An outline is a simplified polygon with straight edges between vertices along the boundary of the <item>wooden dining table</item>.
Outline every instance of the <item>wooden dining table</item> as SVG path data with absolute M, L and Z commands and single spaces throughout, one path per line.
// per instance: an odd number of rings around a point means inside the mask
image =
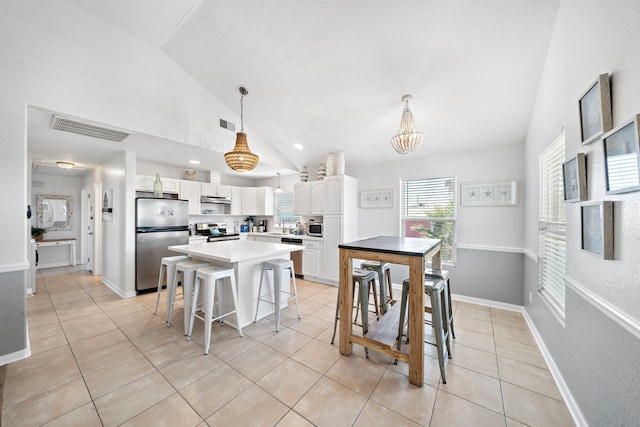
M 351 355 L 353 343 L 385 353 L 400 361 L 407 362 L 409 367 L 408 377 L 411 384 L 421 387 L 424 380 L 424 302 L 424 274 L 426 261 L 431 260 L 432 269 L 441 269 L 441 240 L 420 238 L 389 236 L 379 236 L 371 238 L 339 244 L 340 264 L 339 290 L 340 294 L 339 307 L 339 349 L 342 355 Z M 353 334 L 352 327 L 353 295 L 353 259 L 385 262 L 409 266 L 408 329 L 409 353 L 400 352 L 394 348 L 395 339 L 403 339 L 397 333 L 399 309 L 391 310 L 386 314 L 362 336 Z

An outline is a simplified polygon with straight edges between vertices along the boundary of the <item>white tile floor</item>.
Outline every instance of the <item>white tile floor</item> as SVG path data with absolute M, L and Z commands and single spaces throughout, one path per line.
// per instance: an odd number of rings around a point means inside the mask
M 454 301 L 456 338 L 453 345 L 453 358 L 447 362 L 447 384 L 441 383 L 435 349 L 426 343 L 425 384 L 419 388 L 408 383 L 406 363 L 393 364 L 391 359 L 373 351 L 367 361 L 362 348 L 355 346 L 351 357 L 341 356 L 336 345 L 330 345 L 337 288 L 300 280 L 298 284 L 302 319 L 298 320 L 294 310 L 285 310 L 281 331 L 277 334 L 272 319 L 265 319 L 244 329 L 244 337 L 239 337 L 235 329 L 214 324 L 210 355 L 203 356 L 203 323 L 195 323 L 193 341 L 186 341 L 179 320 L 167 328 L 164 310 L 154 316 L 155 292 L 123 300 L 85 271 L 65 268 L 39 270 L 37 295 L 28 299 L 28 318 L 32 357 L 6 366 L 1 422 L 5 426 L 146 426 L 157 425 L 184 426 L 332 426 L 519 426 L 523 425 L 558 426 L 573 425 L 571 417 L 524 320 L 518 313 Z M 175 308 L 174 319 L 182 319 L 182 308 Z

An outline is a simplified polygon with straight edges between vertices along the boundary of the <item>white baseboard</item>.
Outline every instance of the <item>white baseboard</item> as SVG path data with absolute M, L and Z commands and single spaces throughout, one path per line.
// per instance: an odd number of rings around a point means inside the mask
M 512 304 L 500 302 L 478 298 L 455 294 L 451 294 L 451 299 L 453 300 L 475 304 L 506 310 L 520 312 L 524 312 L 524 307 L 519 305 Z
M 56 267 L 71 266 L 68 261 L 63 261 L 61 262 L 51 263 L 45 264 L 39 263 L 41 264 L 37 265 L 36 269 L 52 268 Z
M 137 296 L 135 291 L 131 292 L 124 292 L 114 284 L 106 279 L 105 280 L 104 275 L 101 280 L 102 283 L 122 298 L 129 298 Z
M 27 348 L 5 355 L 0 356 L 0 366 L 15 362 L 27 358 L 31 356 L 30 343 L 28 332 L 28 326 L 26 329 L 26 335 Z
M 588 427 L 588 424 L 585 419 L 570 391 L 551 355 L 543 341 L 541 336 L 537 330 L 533 321 L 526 310 L 527 309 L 523 309 L 523 314 L 526 321 L 552 375 L 568 409 L 577 427 Z

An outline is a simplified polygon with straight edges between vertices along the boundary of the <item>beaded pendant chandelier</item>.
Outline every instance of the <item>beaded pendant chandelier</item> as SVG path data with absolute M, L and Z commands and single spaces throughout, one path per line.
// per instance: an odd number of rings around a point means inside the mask
M 420 131 L 416 133 L 412 114 L 409 108 L 408 102 L 412 99 L 412 95 L 403 95 L 402 100 L 405 104 L 401 121 L 399 133 L 391 139 L 392 146 L 399 154 L 409 154 L 415 151 L 421 146 L 424 135 Z
M 241 108 L 241 131 L 237 133 L 235 146 L 234 146 L 233 150 L 224 154 L 225 160 L 228 166 L 233 170 L 241 172 L 247 172 L 253 170 L 256 166 L 259 160 L 259 156 L 251 152 L 248 145 L 246 133 L 244 133 L 243 120 L 243 97 L 249 93 L 244 87 L 240 87 L 239 89 L 241 96 L 240 102 Z

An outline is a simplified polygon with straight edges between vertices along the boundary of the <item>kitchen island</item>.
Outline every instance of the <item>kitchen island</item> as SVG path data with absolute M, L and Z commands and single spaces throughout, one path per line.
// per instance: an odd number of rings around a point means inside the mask
M 242 328 L 253 322 L 258 298 L 259 283 L 262 265 L 263 261 L 278 258 L 289 259 L 290 253 L 294 251 L 303 250 L 305 246 L 300 246 L 245 240 L 232 240 L 207 243 L 203 242 L 193 243 L 187 245 L 169 246 L 169 250 L 185 254 L 193 258 L 207 261 L 214 265 L 234 268 L 238 294 L 238 307 L 236 307 L 239 323 Z M 257 318 L 261 318 L 273 313 L 273 306 L 268 304 L 260 304 L 260 311 Z M 269 286 L 263 286 L 263 295 L 268 291 L 273 293 L 273 283 L 269 280 Z M 283 293 L 282 298 L 282 308 L 286 306 L 288 295 Z M 234 326 L 235 318 L 232 316 L 224 321 Z M 231 303 L 231 295 L 225 295 L 226 302 Z

